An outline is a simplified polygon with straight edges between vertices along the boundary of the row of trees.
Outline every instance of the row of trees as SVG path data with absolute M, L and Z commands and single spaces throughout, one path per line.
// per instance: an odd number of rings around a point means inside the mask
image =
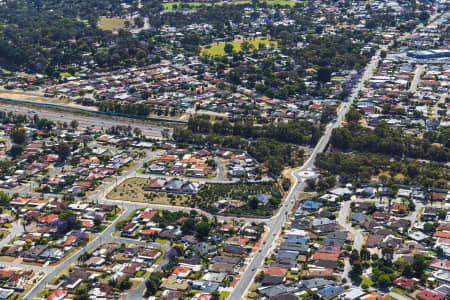
M 331 138 L 331 144 L 335 147 L 347 151 L 352 151 L 377 153 L 401 157 L 407 157 L 425 159 L 441 162 L 446 162 L 450 160 L 449 139 L 441 146 L 432 145 L 436 140 L 440 140 L 444 137 L 448 138 L 450 131 L 441 131 L 436 135 L 426 135 L 422 138 L 416 138 L 405 134 L 403 129 L 395 129 L 382 122 L 373 129 L 363 127 L 355 123 L 351 123 L 347 126 L 334 129 Z
M 390 181 L 394 183 L 411 184 L 427 187 L 446 188 L 448 180 L 450 180 L 448 169 L 446 166 L 438 163 L 429 163 L 406 159 L 392 160 L 388 156 L 367 153 L 363 154 L 346 154 L 338 153 L 324 154 L 322 153 L 317 155 L 316 166 L 330 175 L 339 175 L 342 182 L 366 183 L 370 181 L 372 177 L 379 176 L 380 181 Z M 388 172 L 388 176 L 379 174 L 384 172 Z
M 226 118 L 221 120 L 217 119 L 213 121 L 206 115 L 197 115 L 190 118 L 188 122 L 188 127 L 191 131 L 206 134 L 214 134 L 224 136 L 240 136 L 247 139 L 252 138 L 252 139 L 263 138 L 273 139 L 285 143 L 300 144 L 305 144 L 314 146 L 320 137 L 321 131 L 320 127 L 304 120 L 294 120 L 287 123 L 271 123 L 261 126 L 250 120 L 234 119 L 231 120 Z

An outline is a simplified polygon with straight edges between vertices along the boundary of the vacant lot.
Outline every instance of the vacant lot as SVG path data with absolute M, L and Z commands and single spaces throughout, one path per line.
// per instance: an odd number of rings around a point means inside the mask
M 150 182 L 150 179 L 144 178 L 131 178 L 126 180 L 112 190 L 107 196 L 107 198 L 113 200 L 117 200 L 148 203 L 166 205 L 175 205 L 180 206 L 184 205 L 185 201 L 187 200 L 188 196 L 184 195 L 174 195 L 176 194 L 169 195 L 165 193 L 160 193 L 150 192 L 144 191 L 145 186 Z
M 132 20 L 127 19 L 115 18 L 100 17 L 99 20 L 98 25 L 101 29 L 106 30 L 115 31 L 119 29 L 123 29 L 127 27 L 125 23 L 126 21 L 130 22 L 130 26 L 131 25 L 133 24 Z
M 229 42 L 222 42 L 206 47 L 205 46 L 202 50 L 202 54 L 206 55 L 215 56 L 223 56 L 226 54 L 224 48 L 226 43 L 227 44 L 228 43 L 233 45 L 233 50 L 237 52 L 241 51 L 241 45 L 244 40 L 235 40 L 237 41 Z M 275 41 L 271 41 L 267 39 L 263 38 L 254 38 L 256 39 L 251 39 L 247 40 L 255 49 L 259 49 L 259 45 L 262 44 L 267 46 L 276 47 L 277 47 L 277 42 Z

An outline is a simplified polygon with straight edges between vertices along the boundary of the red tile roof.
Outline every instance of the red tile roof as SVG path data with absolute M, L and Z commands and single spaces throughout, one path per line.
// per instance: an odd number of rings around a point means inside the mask
M 417 298 L 424 300 L 441 300 L 445 299 L 445 296 L 442 294 L 426 289 L 416 294 Z

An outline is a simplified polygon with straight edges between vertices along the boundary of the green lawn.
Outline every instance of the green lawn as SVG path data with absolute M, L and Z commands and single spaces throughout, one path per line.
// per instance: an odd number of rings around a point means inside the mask
M 365 284 L 366 285 L 369 287 L 373 285 L 374 283 L 370 278 L 366 277 L 363 276 L 362 278 L 361 285 Z
M 240 0 L 236 1 L 232 1 L 208 2 L 184 2 L 180 1 L 168 3 L 163 3 L 163 5 L 164 9 L 169 10 L 173 10 L 175 5 L 179 8 L 181 4 L 189 4 L 191 8 L 192 7 L 197 7 L 203 5 L 207 6 L 216 5 L 228 4 L 232 5 L 243 4 L 248 4 L 252 2 L 251 0 Z M 267 1 L 262 1 L 260 2 L 265 2 L 270 5 L 280 5 L 284 6 L 287 5 L 292 7 L 297 3 L 302 3 L 305 1 L 285 0 L 265 0 Z
M 206 55 L 215 56 L 222 56 L 226 55 L 225 51 L 224 50 L 225 44 L 229 43 L 233 45 L 233 50 L 237 52 L 241 51 L 241 45 L 244 40 L 238 40 L 240 41 L 226 42 L 222 42 L 205 47 L 202 48 L 202 54 Z M 256 39 L 251 39 L 247 40 L 255 49 L 259 49 L 259 45 L 262 44 L 269 46 L 269 45 L 276 48 L 278 46 L 276 41 L 271 41 L 267 39 L 261 38 L 254 38 Z
M 220 292 L 220 300 L 223 300 L 227 298 L 230 294 L 231 293 L 227 291 L 224 291 Z

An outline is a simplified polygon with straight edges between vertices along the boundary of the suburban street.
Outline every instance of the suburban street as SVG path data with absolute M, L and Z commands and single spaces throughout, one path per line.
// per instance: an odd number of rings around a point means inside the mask
M 149 160 L 154 156 L 156 152 L 151 152 L 136 165 L 109 183 L 101 186 L 98 192 L 86 200 L 93 202 L 118 205 L 122 209 L 119 217 L 109 224 L 107 228 L 84 247 L 56 266 L 36 266 L 14 263 L 0 262 L 0 266 L 6 267 L 11 266 L 46 272 L 44 278 L 25 295 L 24 299 L 33 299 L 62 271 L 75 263 L 83 253 L 91 251 L 103 243 L 109 242 L 126 243 L 167 249 L 171 246 L 138 240 L 127 239 L 113 236 L 117 223 L 127 218 L 134 210 L 143 208 L 190 212 L 196 210 L 210 218 L 216 218 L 222 221 L 237 221 L 265 223 L 269 229 L 258 250 L 250 256 L 248 265 L 240 275 L 240 279 L 228 299 L 235 300 L 242 300 L 251 286 L 256 275 L 273 248 L 291 212 L 296 206 L 299 196 L 304 191 L 306 179 L 318 176 L 314 171 L 314 165 L 318 154 L 325 151 L 329 143 L 333 130 L 343 125 L 346 114 L 364 86 L 374 72 L 379 62 L 381 51 L 386 50 L 389 45 L 385 45 L 375 53 L 358 82 L 353 88 L 349 97 L 338 109 L 336 119 L 327 125 L 320 139 L 303 165 L 291 172 L 294 181 L 285 199 L 277 213 L 270 218 L 265 219 L 257 218 L 242 218 L 230 216 L 215 216 L 194 208 L 106 199 L 106 197 L 111 190 L 126 179 L 134 177 L 141 177 L 150 178 L 159 176 L 136 174 L 138 170 Z M 2 103 L 0 109 L 32 116 L 37 113 L 42 117 L 57 122 L 65 122 L 69 124 L 72 120 L 78 120 L 80 127 L 89 128 L 102 128 L 120 125 L 141 129 L 143 134 L 156 138 L 163 138 L 163 132 L 169 128 L 150 126 L 138 121 L 132 124 L 119 119 L 118 120 L 86 116 L 79 114 L 61 113 L 48 111 L 40 108 L 38 112 L 30 109 L 7 105 Z M 341 206 L 337 223 L 354 236 L 353 248 L 360 251 L 364 241 L 362 233 L 347 223 L 350 210 L 351 201 L 346 201 Z M 198 180 L 200 181 L 216 183 L 229 183 L 231 180 L 225 180 L 225 170 L 220 160 L 216 159 L 218 173 L 215 178 Z M 18 221 L 11 229 L 7 238 L 0 242 L 0 247 L 4 246 L 25 230 Z M 145 288 L 144 279 L 137 289 L 124 297 L 124 299 L 141 299 Z M 424 66 L 419 64 L 410 89 L 415 90 L 420 79 Z M 21 195 L 41 195 L 33 192 L 33 186 L 31 182 L 17 192 Z M 416 209 L 408 218 L 413 225 L 423 205 L 417 204 Z M 350 264 L 346 260 L 343 277 L 347 279 L 351 269 Z M 154 266 L 156 271 L 160 269 L 168 262 L 164 260 L 158 266 Z M 56 174 L 60 169 L 54 168 L 49 175 Z M 179 178 L 167 176 L 167 178 Z M 55 194 L 55 198 L 61 197 Z
M 354 239 L 353 244 L 353 248 L 360 252 L 364 239 L 364 238 L 360 230 L 354 229 L 347 221 L 350 214 L 350 206 L 353 201 L 345 201 L 341 206 L 338 217 L 338 224 L 346 230 L 351 233 Z M 351 272 L 351 267 L 350 263 L 348 259 L 345 260 L 344 270 L 342 278 L 347 279 L 347 282 L 351 282 L 349 275 L 350 270 Z
M 417 65 L 414 76 L 413 81 L 412 79 L 411 85 L 409 89 L 409 92 L 415 92 L 417 88 L 417 86 L 420 80 L 420 78 L 425 68 L 425 65 L 424 65 L 420 64 L 422 65 Z
M 295 181 L 286 199 L 285 203 L 280 210 L 280 212 L 269 226 L 270 230 L 267 238 L 263 243 L 260 249 L 254 256 L 246 271 L 242 274 L 241 279 L 231 295 L 229 300 L 238 300 L 242 299 L 251 285 L 258 270 L 262 265 L 271 248 L 278 237 L 289 213 L 295 205 L 299 195 L 304 189 L 305 184 L 303 174 L 314 169 L 314 163 L 318 153 L 322 153 L 326 148 L 331 137 L 333 129 L 341 126 L 351 105 L 364 85 L 364 82 L 370 78 L 376 67 L 382 50 L 378 50 L 376 54 L 368 65 L 362 77 L 358 83 L 354 88 L 348 100 L 341 107 L 337 114 L 336 121 L 329 124 L 307 161 L 299 168 L 292 172 Z

